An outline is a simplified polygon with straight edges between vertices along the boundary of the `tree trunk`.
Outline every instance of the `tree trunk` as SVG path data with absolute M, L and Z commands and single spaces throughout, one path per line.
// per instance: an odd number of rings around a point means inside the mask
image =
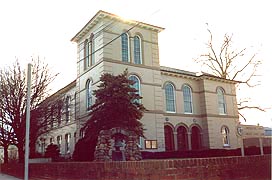
M 22 147 L 24 147 L 20 142 L 17 146 L 18 149 L 19 163 L 23 163 L 24 161 L 24 148 Z
M 4 164 L 7 164 L 9 159 L 8 154 L 8 144 L 7 146 L 3 146 L 4 148 Z

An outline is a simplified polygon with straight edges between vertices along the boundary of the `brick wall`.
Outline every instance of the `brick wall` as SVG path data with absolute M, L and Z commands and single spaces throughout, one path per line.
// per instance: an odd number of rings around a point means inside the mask
M 267 180 L 271 179 L 271 155 L 267 155 L 263 156 L 230 157 L 211 158 L 191 159 L 158 160 L 147 161 L 113 162 L 102 163 L 86 162 L 56 163 L 38 164 L 30 164 L 30 179 L 35 180 L 49 179 L 60 180 L 76 180 L 80 179 L 99 180 L 169 180 L 229 180 L 239 180 L 250 179 Z M 14 175 L 18 177 L 23 177 L 23 166 L 20 164 L 11 164 L 9 165 L 2 165 L 1 169 L 3 173 Z

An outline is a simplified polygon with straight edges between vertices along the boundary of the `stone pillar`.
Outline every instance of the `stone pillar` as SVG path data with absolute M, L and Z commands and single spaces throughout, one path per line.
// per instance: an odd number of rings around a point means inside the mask
M 191 135 L 192 133 L 191 132 L 187 132 L 188 146 L 188 150 L 192 150 L 192 148 Z
M 135 135 L 130 135 L 128 138 L 125 148 L 125 159 L 128 161 L 138 161 L 142 160 L 142 158 L 140 148 L 137 143 L 137 141 L 139 137 Z
M 97 142 L 96 151 L 95 149 L 94 157 L 95 161 L 112 161 L 112 143 L 110 133 L 110 131 L 105 130 L 101 130 L 103 131 L 100 131 L 99 136 Z
M 242 137 L 240 141 L 241 141 L 241 156 L 244 157 L 245 156 L 244 147 L 244 142 L 242 141 L 244 141 Z
M 177 151 L 178 149 L 178 145 L 177 132 L 173 132 L 174 138 L 174 150 Z
M 261 155 L 264 155 L 263 148 L 263 143 L 262 138 L 259 138 L 259 142 Z

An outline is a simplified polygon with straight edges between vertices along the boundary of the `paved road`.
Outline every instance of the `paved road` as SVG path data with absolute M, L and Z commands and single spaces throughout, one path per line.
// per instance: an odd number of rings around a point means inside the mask
M 14 176 L 10 176 L 5 174 L 0 173 L 0 180 L 21 180 L 21 179 L 13 177 Z

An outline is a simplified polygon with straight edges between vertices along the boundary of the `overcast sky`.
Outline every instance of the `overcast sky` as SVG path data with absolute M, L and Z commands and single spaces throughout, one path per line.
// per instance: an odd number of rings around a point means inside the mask
M 272 93 L 270 92 L 272 56 L 271 52 L 272 32 L 271 20 L 272 14 L 269 1 L 251 1 L 233 0 L 223 1 L 217 0 L 213 1 L 209 0 L 172 1 L 140 0 L 134 1 L 122 0 L 22 0 L 0 1 L 0 66 L 10 65 L 17 57 L 21 63 L 25 64 L 30 61 L 31 57 L 36 57 L 38 56 L 49 64 L 53 72 L 60 74 L 53 85 L 53 92 L 63 87 L 76 78 L 76 45 L 69 41 L 92 17 L 98 10 L 102 10 L 110 12 L 128 19 L 132 19 L 145 22 L 166 28 L 159 36 L 160 59 L 161 65 L 192 71 L 198 71 L 201 69 L 191 60 L 206 51 L 205 44 L 209 37 L 206 22 L 212 31 L 215 39 L 219 45 L 225 33 L 233 34 L 234 45 L 238 48 L 248 47 L 250 53 L 257 53 L 257 57 L 264 62 L 260 70 L 262 75 L 260 78 L 262 85 L 245 93 L 250 97 L 258 104 L 262 104 L 263 107 L 271 107 Z M 248 124 L 255 124 L 259 123 L 266 126 L 272 126 L 272 111 L 268 110 L 266 113 L 262 113 L 254 111 L 248 112 Z

